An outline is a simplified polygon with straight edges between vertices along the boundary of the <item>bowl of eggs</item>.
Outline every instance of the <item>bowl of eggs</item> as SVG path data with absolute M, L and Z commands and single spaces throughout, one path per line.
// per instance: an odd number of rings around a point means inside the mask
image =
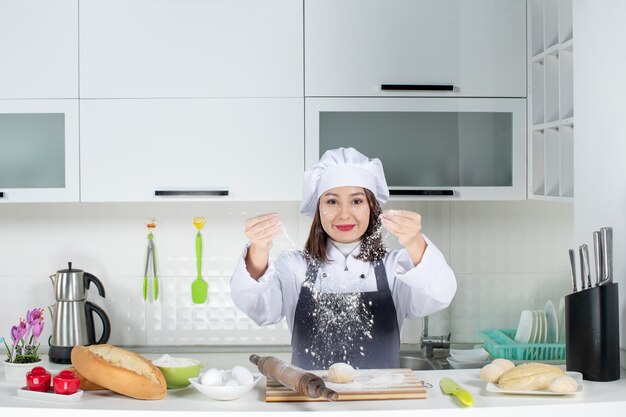
M 192 378 L 188 378 L 191 385 L 203 394 L 215 400 L 220 400 L 225 401 L 239 399 L 252 389 L 261 379 L 262 375 L 254 375 L 246 368 L 242 366 L 235 366 L 229 370 L 220 370 L 216 368 L 210 368 L 199 376 Z

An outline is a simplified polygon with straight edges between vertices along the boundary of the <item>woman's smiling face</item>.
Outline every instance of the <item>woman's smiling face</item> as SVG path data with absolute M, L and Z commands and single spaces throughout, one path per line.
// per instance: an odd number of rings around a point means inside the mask
M 341 243 L 351 243 L 360 240 L 367 229 L 369 224 L 370 208 L 363 187 L 344 186 L 334 188 L 327 191 L 320 197 L 319 204 L 320 217 L 323 228 L 332 240 Z

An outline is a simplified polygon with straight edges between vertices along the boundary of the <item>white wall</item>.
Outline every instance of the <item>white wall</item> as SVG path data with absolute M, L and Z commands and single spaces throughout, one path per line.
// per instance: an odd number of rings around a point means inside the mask
M 592 231 L 604 226 L 612 226 L 614 230 L 614 280 L 620 284 L 620 305 L 622 364 L 626 363 L 624 352 L 626 283 L 624 279 L 626 271 L 626 262 L 623 255 L 626 245 L 626 137 L 624 133 L 624 122 L 626 115 L 626 44 L 626 28 L 623 23 L 626 16 L 626 2 L 619 0 L 575 0 L 573 4 L 574 51 L 575 178 L 574 229 L 574 244 L 591 243 Z
M 299 248 L 304 244 L 310 222 L 298 213 L 298 203 L 218 203 L 85 204 L 0 204 L 0 336 L 8 337 L 10 328 L 30 308 L 54 304 L 53 291 L 48 276 L 72 261 L 74 267 L 89 271 L 100 278 L 106 288 L 106 299 L 101 299 L 92 289 L 90 300 L 103 307 L 113 322 L 111 342 L 119 345 L 220 344 L 288 344 L 290 339 L 285 324 L 260 329 L 234 308 L 230 299 L 228 280 L 245 241 L 243 222 L 245 218 L 267 211 L 279 211 L 290 238 Z M 423 214 L 424 231 L 444 253 L 457 275 L 459 285 L 457 295 L 450 308 L 431 317 L 431 334 L 446 334 L 450 330 L 455 341 L 480 342 L 476 331 L 483 328 L 516 328 L 520 311 L 525 308 L 540 309 L 549 298 L 556 303 L 570 290 L 567 250 L 572 240 L 572 204 L 522 201 L 518 202 L 452 202 L 391 203 L 386 206 L 416 210 Z M 145 217 L 155 217 L 160 221 L 155 233 L 162 296 L 158 302 L 144 302 L 141 295 L 147 233 L 144 224 Z M 190 286 L 195 276 L 195 258 L 193 216 L 205 216 L 208 221 L 204 229 L 204 276 L 209 282 L 209 299 L 205 305 L 197 306 L 191 303 Z M 417 342 L 420 328 L 419 322 L 411 321 L 404 327 L 403 342 Z M 275 243 L 275 251 L 292 247 L 284 236 Z M 52 322 L 46 315 L 47 326 L 43 340 L 47 340 Z

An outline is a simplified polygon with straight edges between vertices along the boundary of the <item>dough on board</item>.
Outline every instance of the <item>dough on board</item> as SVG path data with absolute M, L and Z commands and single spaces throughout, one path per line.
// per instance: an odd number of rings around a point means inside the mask
M 346 363 L 335 363 L 329 367 L 328 374 L 328 381 L 335 383 L 347 383 L 352 382 L 355 378 L 356 374 L 356 370 L 350 365 Z

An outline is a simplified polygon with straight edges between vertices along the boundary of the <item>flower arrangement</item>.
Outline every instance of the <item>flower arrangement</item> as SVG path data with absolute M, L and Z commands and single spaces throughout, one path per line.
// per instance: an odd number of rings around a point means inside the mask
M 37 362 L 41 359 L 38 353 L 39 346 L 38 339 L 42 332 L 44 327 L 44 322 L 43 309 L 39 308 L 27 311 L 26 320 L 20 318 L 19 324 L 11 327 L 11 338 L 13 342 L 12 348 L 8 346 L 6 340 L 4 342 L 7 350 L 8 358 L 5 362 L 12 363 L 32 363 Z

